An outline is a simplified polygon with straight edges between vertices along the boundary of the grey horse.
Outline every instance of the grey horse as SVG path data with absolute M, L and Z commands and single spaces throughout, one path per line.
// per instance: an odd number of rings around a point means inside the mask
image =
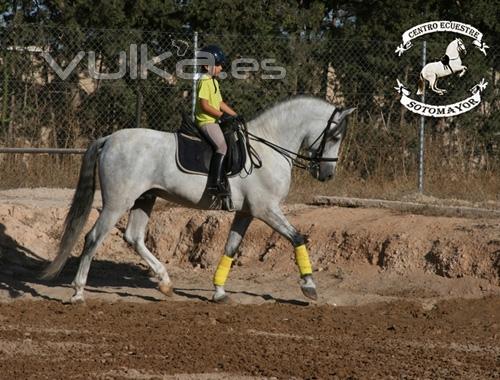
M 193 208 L 208 209 L 212 202 L 205 190 L 207 177 L 199 175 L 187 174 L 179 170 L 176 164 L 176 139 L 174 134 L 146 129 L 124 129 L 92 142 L 83 158 L 77 187 L 66 218 L 57 256 L 45 269 L 42 276 L 46 279 L 53 278 L 59 273 L 69 257 L 89 215 L 93 201 L 96 183 L 96 169 L 98 168 L 103 205 L 101 213 L 91 230 L 87 233 L 77 273 L 73 282 L 75 292 L 71 299 L 72 303 L 84 301 L 84 291 L 91 262 L 94 255 L 106 236 L 125 212 L 130 211 L 125 238 L 148 264 L 159 279 L 159 290 L 167 295 L 171 295 L 173 290 L 172 283 L 165 266 L 145 246 L 145 231 L 156 197 L 160 197 Z M 315 165 L 310 165 L 310 172 L 318 180 L 325 181 L 334 177 L 336 166 L 336 160 L 347 118 L 354 108 L 342 110 L 321 99 L 301 96 L 292 98 L 277 104 L 247 123 L 248 132 L 260 140 L 252 143 L 252 147 L 261 160 L 262 166 L 229 179 L 235 214 L 222 258 L 214 278 L 214 301 L 226 301 L 227 297 L 224 287 L 231 261 L 253 218 L 258 218 L 289 240 L 295 248 L 297 261 L 302 279 L 301 289 L 306 298 L 317 299 L 317 293 L 303 237 L 287 220 L 280 206 L 288 194 L 291 182 L 293 156 L 282 153 L 305 151 L 304 157 L 316 158 Z M 320 161 L 318 155 L 332 159 Z

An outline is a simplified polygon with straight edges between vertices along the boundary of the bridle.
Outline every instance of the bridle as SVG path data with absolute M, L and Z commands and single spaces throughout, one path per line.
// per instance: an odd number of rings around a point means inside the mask
M 458 56 L 454 58 L 449 58 L 450 62 L 452 60 L 456 60 L 460 58 L 461 53 L 462 53 L 466 54 L 467 52 L 465 46 L 461 40 L 458 40 L 457 43 L 457 50 Z
M 257 153 L 249 143 L 249 139 L 265 144 L 285 157 L 290 160 L 293 166 L 310 171 L 312 173 L 319 172 L 320 162 L 337 162 L 339 157 L 327 158 L 323 157 L 324 151 L 329 133 L 334 138 L 340 136 L 345 132 L 347 124 L 344 122 L 340 123 L 334 122 L 335 115 L 342 112 L 342 108 L 335 108 L 327 122 L 326 126 L 321 133 L 309 146 L 306 150 L 312 153 L 309 157 L 289 150 L 251 133 L 246 129 L 246 123 L 243 123 L 241 128 L 246 137 L 247 143 L 247 151 L 249 155 L 251 163 L 251 169 L 246 173 L 250 174 L 254 166 L 259 169 L 262 165 L 262 161 Z M 317 149 L 312 148 L 319 140 L 319 145 Z M 332 125 L 334 125 L 332 130 Z
M 307 168 L 309 171 L 313 172 L 319 171 L 319 167 L 321 162 L 338 162 L 338 156 L 333 158 L 324 158 L 323 156 L 328 134 L 330 132 L 333 138 L 335 138 L 343 134 L 345 131 L 347 125 L 344 121 L 341 124 L 335 123 L 335 125 L 331 132 L 329 131 L 333 123 L 334 125 L 334 119 L 336 114 L 341 112 L 343 110 L 336 108 L 333 112 L 329 119 L 325 128 L 315 141 L 306 149 L 313 152 L 309 160 L 309 164 Z M 312 147 L 316 144 L 316 142 L 321 139 L 318 149 L 314 150 Z
M 459 54 L 462 53 L 466 54 L 466 50 L 465 46 L 460 38 L 459 41 L 457 43 L 457 50 Z

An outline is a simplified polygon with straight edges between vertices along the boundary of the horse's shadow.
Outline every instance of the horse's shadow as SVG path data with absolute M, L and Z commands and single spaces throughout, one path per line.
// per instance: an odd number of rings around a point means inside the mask
M 21 245 L 14 239 L 6 233 L 6 226 L 0 223 L 0 290 L 6 290 L 11 298 L 18 298 L 25 294 L 29 294 L 34 297 L 50 300 L 58 300 L 39 291 L 36 285 L 43 285 L 48 288 L 63 287 L 70 287 L 78 268 L 79 257 L 71 257 L 57 278 L 49 281 L 40 278 L 43 269 L 49 262 L 28 248 Z M 158 284 L 150 279 L 150 272 L 138 265 L 131 263 L 120 263 L 104 260 L 94 260 L 88 277 L 87 286 L 96 288 L 103 287 L 120 288 L 124 287 L 137 288 L 156 288 Z M 115 291 L 119 296 L 133 296 L 153 301 L 152 297 L 128 294 L 127 292 Z
M 262 299 L 265 301 L 270 301 L 274 302 L 278 304 L 286 304 L 298 306 L 306 306 L 310 305 L 310 302 L 292 299 L 277 298 L 269 294 L 258 294 L 253 292 L 245 291 L 234 291 L 226 290 L 226 292 L 230 297 L 231 294 L 236 295 L 240 294 Z M 209 298 L 198 294 L 197 292 L 201 291 L 206 292 L 211 292 L 213 289 L 206 289 L 184 288 L 174 288 L 174 293 L 181 296 L 191 299 L 195 299 L 206 302 L 212 302 Z
M 44 260 L 27 248 L 20 245 L 11 237 L 7 234 L 5 225 L 0 223 L 0 290 L 6 290 L 11 298 L 15 299 L 26 293 L 36 297 L 44 297 L 29 285 L 29 281 L 25 281 L 31 274 L 40 268 Z

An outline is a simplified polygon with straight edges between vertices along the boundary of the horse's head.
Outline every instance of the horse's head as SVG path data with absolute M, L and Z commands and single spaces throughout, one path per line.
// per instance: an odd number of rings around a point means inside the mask
M 456 40 L 455 38 L 456 43 L 456 47 L 459 54 L 467 54 L 467 49 L 466 51 L 465 45 L 462 40 L 461 38 L 457 38 Z
M 308 156 L 312 159 L 309 166 L 309 170 L 313 177 L 321 181 L 326 181 L 334 178 L 337 163 L 339 148 L 347 127 L 347 116 L 353 112 L 356 108 L 351 108 L 343 110 L 337 108 L 330 118 L 319 136 L 308 136 L 304 144 L 308 146 L 307 151 Z

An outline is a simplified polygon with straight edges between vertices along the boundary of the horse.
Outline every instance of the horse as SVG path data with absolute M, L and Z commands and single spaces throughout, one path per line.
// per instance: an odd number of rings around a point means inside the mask
M 83 157 L 77 186 L 65 220 L 63 232 L 56 257 L 43 271 L 41 278 L 52 279 L 60 272 L 69 257 L 78 237 L 82 231 L 91 209 L 96 185 L 96 172 L 98 168 L 102 199 L 102 210 L 94 225 L 86 235 L 77 273 L 72 284 L 75 294 L 70 298 L 72 303 L 84 303 L 84 290 L 92 258 L 110 230 L 124 213 L 130 211 L 124 238 L 146 262 L 158 278 L 160 291 L 168 296 L 173 294 L 173 285 L 166 268 L 150 251 L 145 244 L 146 227 L 157 197 L 192 208 L 209 209 L 212 201 L 206 190 L 206 177 L 182 172 L 176 164 L 176 133 L 137 128 L 120 130 L 98 139 L 90 144 Z M 230 228 L 223 255 L 215 273 L 213 301 L 224 302 L 228 300 L 224 285 L 230 270 L 232 260 L 252 220 L 257 217 L 292 243 L 301 277 L 301 289 L 304 295 L 312 300 L 317 299 L 317 293 L 304 237 L 289 223 L 280 206 L 288 194 L 291 182 L 292 167 L 299 156 L 308 159 L 310 164 L 306 168 L 319 182 L 334 178 L 340 145 L 347 126 L 347 117 L 355 108 L 342 109 L 319 98 L 300 96 L 283 101 L 268 109 L 246 124 L 248 133 L 256 141 L 250 145 L 251 149 L 260 159 L 260 165 L 229 178 L 235 215 Z M 302 149 L 304 154 L 297 153 Z
M 439 95 L 443 95 L 447 91 L 437 87 L 437 79 L 443 77 L 459 72 L 459 77 L 461 77 L 465 74 L 467 67 L 463 65 L 460 56 L 463 52 L 464 56 L 467 52 L 467 51 L 461 38 L 455 38 L 447 47 L 445 56 L 439 61 L 429 63 L 423 67 L 420 74 L 417 95 L 422 95 L 425 88 L 425 80 L 427 80 L 431 89 Z

